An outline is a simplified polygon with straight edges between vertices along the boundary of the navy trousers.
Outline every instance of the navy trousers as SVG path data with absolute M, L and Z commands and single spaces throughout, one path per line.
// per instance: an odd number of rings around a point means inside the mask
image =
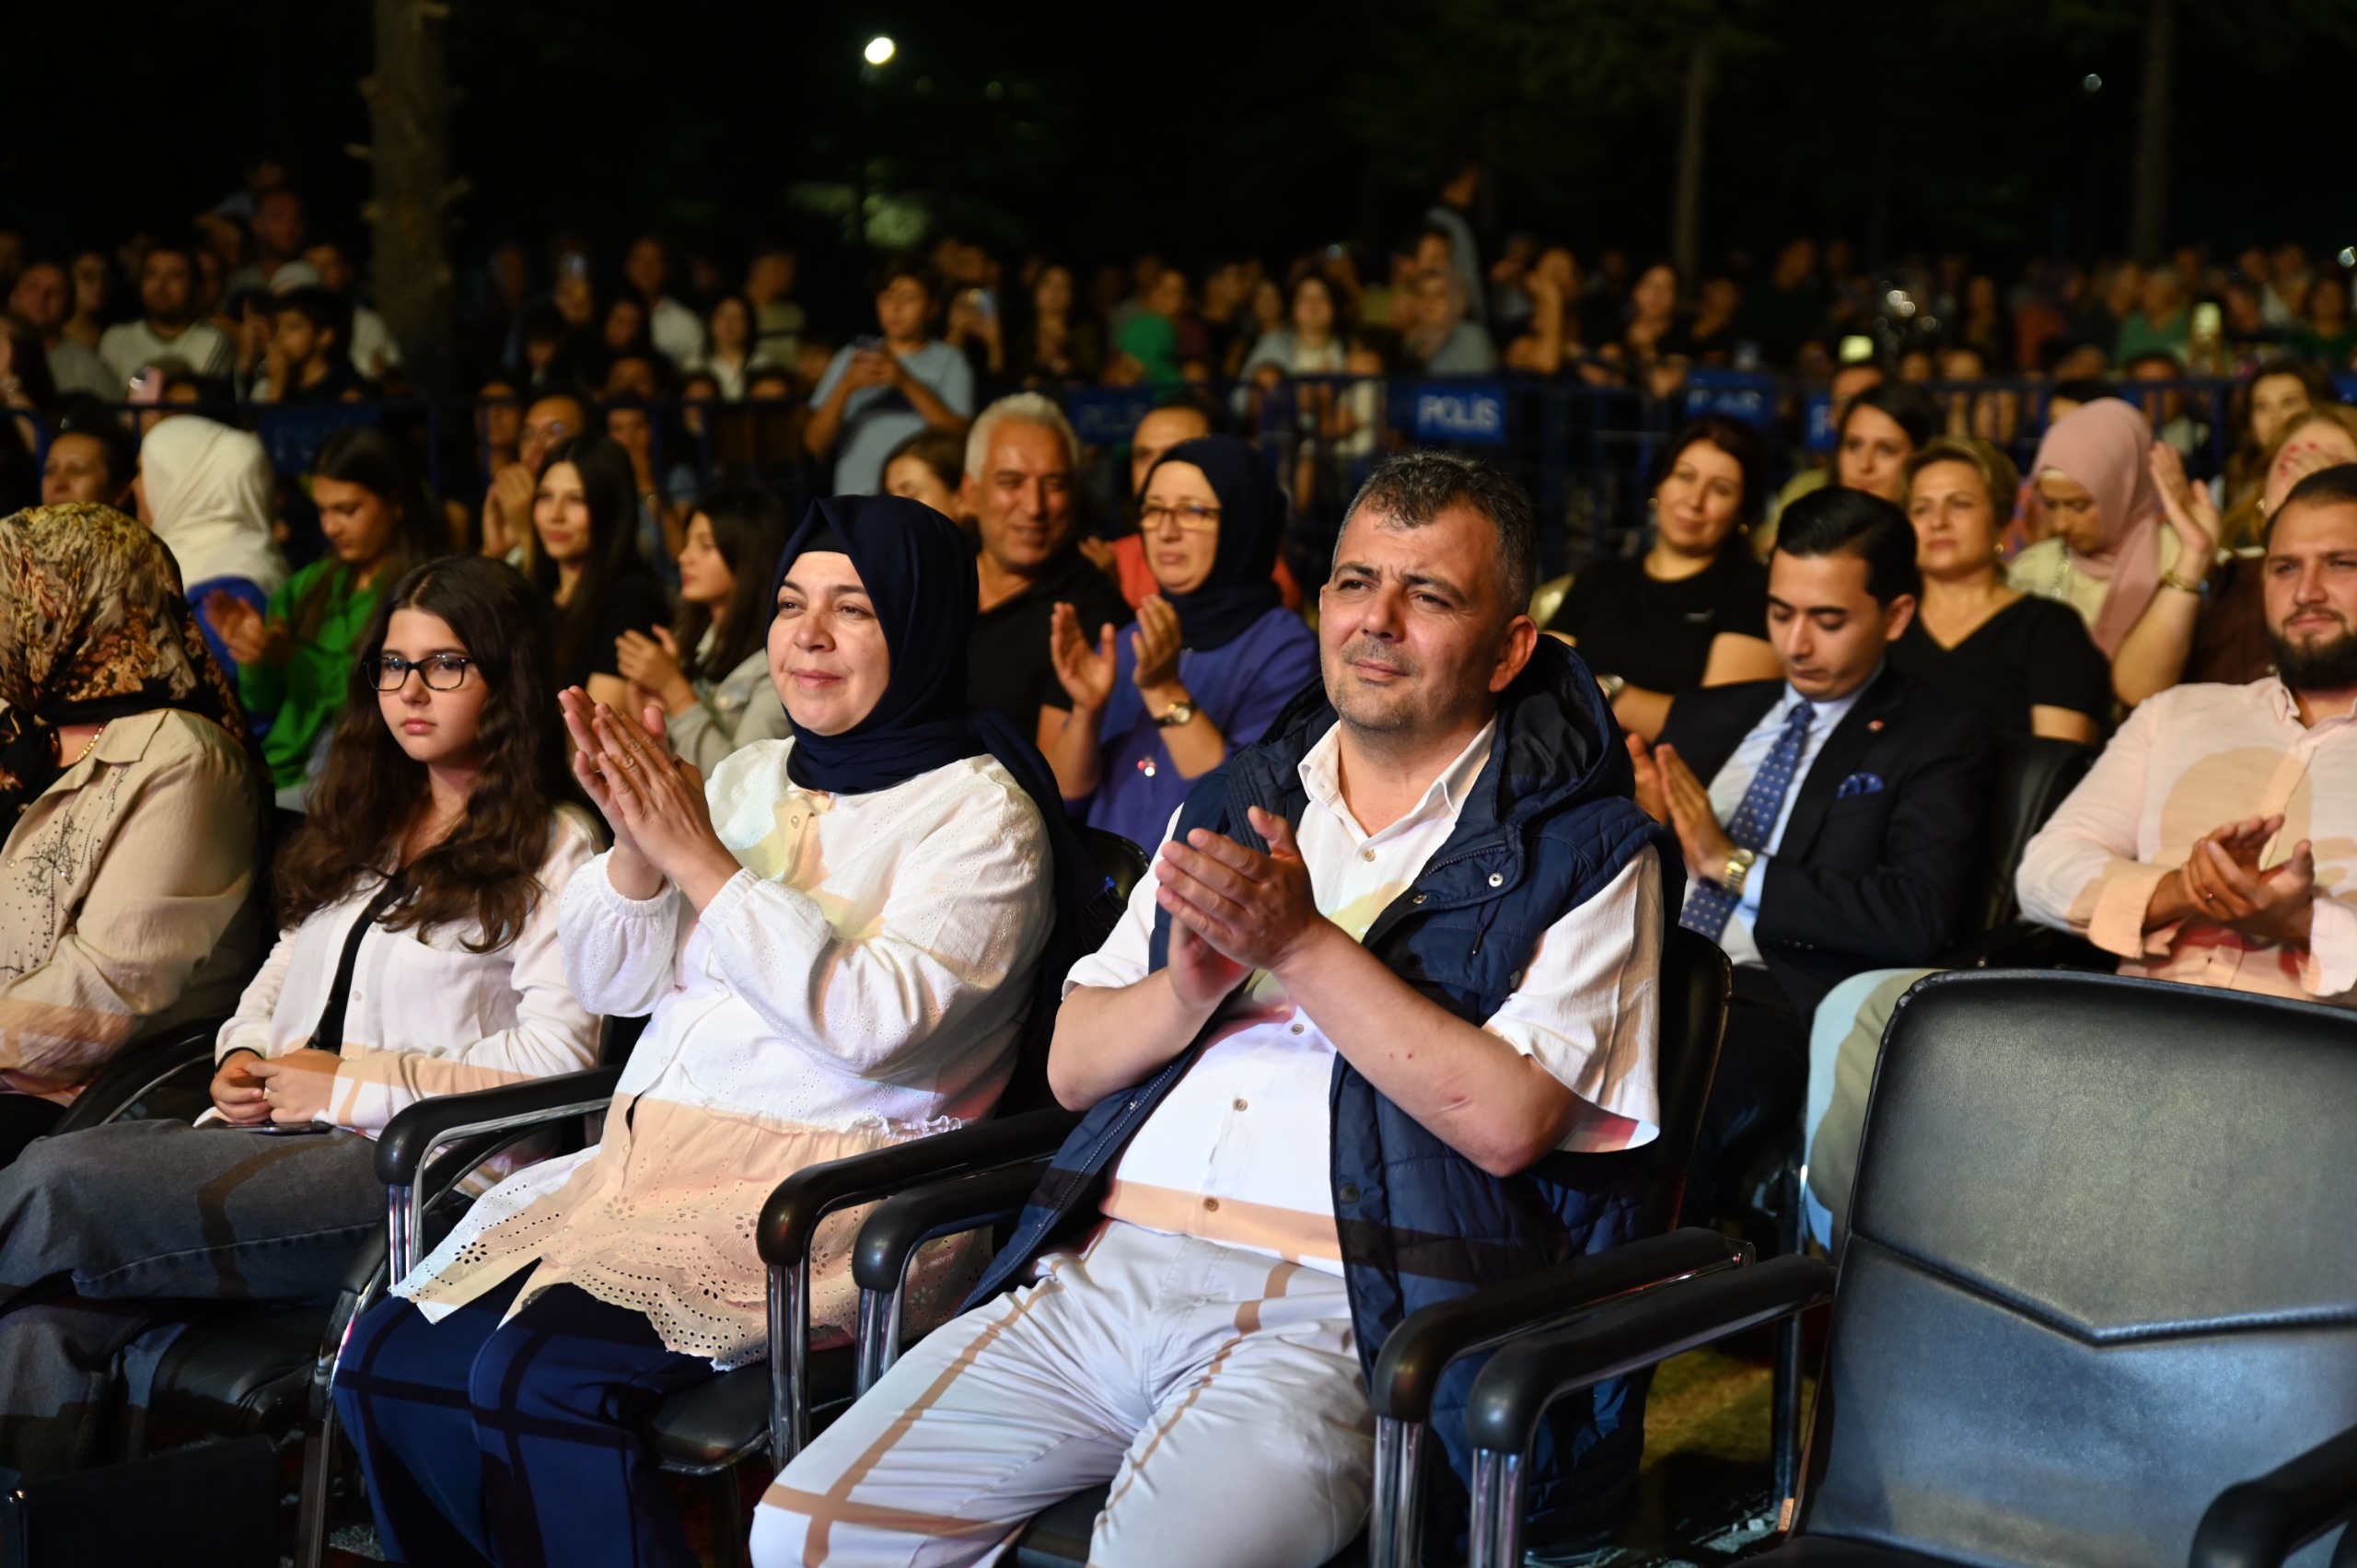
M 383 1548 L 395 1562 L 436 1565 L 691 1568 L 697 1563 L 653 1454 L 636 1430 L 639 1422 L 671 1390 L 714 1376 L 709 1361 L 666 1350 L 643 1314 L 604 1303 L 568 1284 L 551 1289 L 505 1325 L 501 1320 L 528 1275 L 528 1266 L 492 1291 L 432 1324 L 407 1300 L 388 1300 L 362 1318 L 352 1331 L 334 1385 L 339 1412 L 365 1467 Z

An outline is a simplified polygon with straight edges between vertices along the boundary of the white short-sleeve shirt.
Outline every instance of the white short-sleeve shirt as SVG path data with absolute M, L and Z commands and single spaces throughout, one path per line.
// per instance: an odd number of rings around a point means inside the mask
M 1212 1042 L 1121 1154 L 1102 1205 L 1107 1216 L 1167 1233 L 1197 1236 L 1338 1272 L 1341 1257 L 1332 1211 L 1329 1097 L 1336 1046 L 1266 971 L 1254 974 L 1220 1010 Z M 1658 1132 L 1656 1065 L 1662 914 L 1658 861 L 1648 848 L 1592 899 L 1567 912 L 1543 934 L 1512 996 L 1482 1027 L 1534 1059 L 1585 1103 L 1560 1148 L 1601 1153 L 1647 1144 Z M 1320 912 L 1358 939 L 1406 891 L 1453 831 L 1463 804 L 1487 761 L 1493 726 L 1484 728 L 1403 818 L 1376 834 L 1364 831 L 1342 799 L 1337 768 L 1338 732 L 1329 730 L 1298 764 L 1309 802 L 1295 832 Z M 1127 986 L 1147 977 L 1158 882 L 1151 872 L 1135 888 L 1123 918 L 1099 951 L 1074 966 L 1064 988 Z

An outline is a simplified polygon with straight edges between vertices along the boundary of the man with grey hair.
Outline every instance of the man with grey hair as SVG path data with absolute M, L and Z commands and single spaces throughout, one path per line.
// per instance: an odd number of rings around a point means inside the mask
M 1076 549 L 1078 440 L 1059 406 L 1041 394 L 1027 391 L 998 400 L 982 412 L 970 431 L 959 495 L 960 509 L 977 520 L 980 611 L 970 640 L 968 687 L 970 706 L 999 712 L 1028 735 L 1041 736 L 1043 709 L 1069 710 L 1071 700 L 1055 674 L 1051 655 L 1051 625 L 1056 604 L 1070 603 L 1092 634 L 1103 625 L 1126 626 L 1134 616 L 1114 583 Z
M 1060 1101 L 1086 1112 L 962 1316 L 924 1340 L 777 1478 L 753 1532 L 757 1564 L 956 1565 L 991 1559 L 1026 1518 L 1064 1495 L 1109 1481 L 1086 1556 L 1091 1562 L 1278 1568 L 1325 1562 L 1361 1528 L 1369 1504 L 1374 1425 L 1366 1383 L 1385 1336 L 1411 1311 L 1636 1236 L 1638 1167 L 1620 1155 L 1659 1135 L 1655 1040 L 1674 842 L 1632 803 L 1631 766 L 1592 675 L 1524 613 L 1534 569 L 1530 506 L 1512 481 L 1480 462 L 1423 451 L 1387 461 L 1353 503 L 1319 605 L 1322 683 L 1194 787 L 1113 934 L 1068 977 L 1047 1071 Z M 1643 1396 L 1619 1380 L 1560 1403 L 1527 1474 L 1537 1541 L 1605 1524 L 1635 1480 Z M 1461 1481 L 1470 1466 L 1462 1427 L 1445 1408 L 1430 1429 Z M 1426 1502 L 1443 1540 L 1461 1527 L 1464 1498 L 1442 1479 Z

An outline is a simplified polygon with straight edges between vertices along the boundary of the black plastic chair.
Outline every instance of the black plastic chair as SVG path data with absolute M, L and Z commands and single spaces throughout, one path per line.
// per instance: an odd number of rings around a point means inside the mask
M 1940 974 L 1912 990 L 1893 1022 L 1875 1075 L 1840 1277 L 1817 1260 L 1796 1256 L 1667 1289 L 1499 1353 L 1477 1381 L 1467 1423 L 1478 1454 L 1474 1568 L 1519 1564 L 1519 1464 L 1539 1416 L 1556 1398 L 1831 1298 L 1834 1313 L 1803 1490 L 1784 1518 L 1792 1538 L 1757 1562 L 1887 1568 L 1971 1563 L 2262 1568 L 2357 1514 L 2357 1318 L 2346 1263 L 2357 1247 L 2357 1174 L 2348 1158 L 2348 1106 L 2357 1102 L 2357 1023 L 2342 1009 L 2153 981 L 2049 970 Z
M 2099 749 L 2076 742 L 2022 734 L 2001 734 L 1995 738 L 1995 769 L 1982 857 L 1982 880 L 1975 894 L 1973 934 L 1943 956 L 1940 967 L 1948 969 L 2068 967 L 2109 970 L 2114 962 L 2082 939 L 2021 919 L 2015 889 L 2016 874 L 2028 843 L 2091 769 Z
M 2020 733 L 2000 733 L 1993 738 L 1994 767 L 1980 858 L 1981 878 L 1969 907 L 1973 935 L 1943 955 L 1937 967 L 1953 970 L 2000 967 L 2073 967 L 2108 970 L 2108 962 L 2088 963 L 2091 944 L 2019 919 L 2014 877 L 2027 844 L 2091 768 L 2098 750 L 2082 743 Z M 1796 1318 L 1779 1328 L 1771 1391 L 1771 1474 L 1776 1496 L 1788 1499 L 1795 1490 L 1800 1459 L 1801 1329 Z M 1779 1255 L 1797 1253 L 1804 1245 L 1801 1199 L 1808 1127 L 1794 1127 L 1766 1184 L 1774 1196 L 1764 1215 L 1776 1228 Z
M 388 1283 L 388 1243 L 381 1237 L 359 1249 L 333 1301 L 307 1305 L 262 1304 L 243 1310 L 192 1309 L 187 1325 L 159 1360 L 152 1384 L 150 1415 L 219 1437 L 235 1438 L 259 1434 L 279 1440 L 299 1434 L 305 1457 L 297 1503 L 295 1562 L 298 1568 L 315 1568 L 324 1555 L 336 1430 L 331 1387 L 336 1359 L 351 1320 L 380 1298 Z M 151 1112 L 160 1086 L 192 1080 L 200 1098 L 210 1076 L 216 1024 L 125 1055 L 75 1105 L 79 1112 L 111 1075 L 126 1092 L 109 1096 L 114 1109 L 93 1116 L 88 1125 Z M 457 1183 L 484 1159 L 540 1127 L 537 1123 L 468 1140 L 424 1170 L 411 1181 L 424 1214 L 458 1206 Z M 602 1054 L 624 1053 L 643 1019 L 612 1019 L 603 1026 Z M 183 1113 L 175 1101 L 163 1113 Z
M 1392 1331 L 1380 1354 L 1373 1391 L 1377 1427 L 1374 1515 L 1367 1534 L 1332 1562 L 1411 1568 L 1422 1560 L 1425 1435 L 1441 1377 L 1456 1361 L 1671 1281 L 1727 1270 L 1749 1260 L 1750 1249 L 1705 1230 L 1677 1230 L 1686 1176 L 1717 1063 L 1731 981 L 1727 961 L 1714 943 L 1673 926 L 1665 943 L 1659 1074 L 1662 1132 L 1641 1155 L 1645 1182 L 1643 1228 L 1667 1232 L 1612 1251 L 1572 1260 L 1500 1286 L 1415 1312 Z M 906 1147 L 909 1154 L 962 1164 L 882 1202 L 865 1224 L 853 1257 L 853 1274 L 862 1290 L 859 1388 L 864 1392 L 899 1355 L 906 1272 L 917 1248 L 931 1239 L 1013 1222 L 1078 1117 L 1053 1112 L 991 1127 L 964 1130 Z M 1066 1499 L 1038 1515 L 1016 1542 L 1015 1562 L 1041 1568 L 1085 1562 L 1091 1528 L 1108 1493 L 1101 1486 Z M 1001 1134 L 987 1156 L 969 1143 L 986 1132 Z

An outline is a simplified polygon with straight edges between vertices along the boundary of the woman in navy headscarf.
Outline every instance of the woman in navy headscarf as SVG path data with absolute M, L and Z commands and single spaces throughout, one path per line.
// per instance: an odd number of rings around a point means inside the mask
M 705 780 L 668 750 L 659 709 L 631 718 L 571 690 L 563 698 L 580 780 L 612 828 L 615 844 L 567 884 L 559 920 L 566 968 L 581 1003 L 607 1016 L 650 1015 L 594 1149 L 523 1169 L 482 1197 L 450 1237 L 355 1327 L 338 1374 L 337 1397 L 367 1471 L 382 1540 L 396 1562 L 674 1563 L 694 1561 L 637 1422 L 666 1392 L 765 1354 L 765 1276 L 751 1223 L 771 1191 L 792 1171 L 981 1118 L 1009 1081 L 1017 1034 L 1059 905 L 1096 890 L 1038 753 L 998 719 L 966 714 L 964 657 L 978 596 L 971 547 L 948 520 L 911 500 L 845 497 L 817 503 L 782 557 L 767 644 L 770 672 L 795 734 L 737 749 Z M 813 1330 L 822 1340 L 844 1336 L 854 1301 L 848 1214 L 819 1234 L 811 1266 Z
M 1257 742 L 1284 704 L 1318 674 L 1316 639 L 1300 619 L 1284 609 L 1271 575 L 1284 522 L 1284 501 L 1271 464 L 1255 447 L 1231 437 L 1213 435 L 1170 447 L 1148 473 L 1141 493 L 1142 530 L 1148 563 L 1162 591 L 1138 604 L 1136 628 L 1124 638 L 1105 625 L 1093 648 L 1072 607 L 1057 606 L 1051 632 L 1054 666 L 1074 706 L 1047 748 L 1066 806 L 1090 824 L 1145 845 L 1158 843 L 1194 780 L 1221 764 L 1231 750 Z

